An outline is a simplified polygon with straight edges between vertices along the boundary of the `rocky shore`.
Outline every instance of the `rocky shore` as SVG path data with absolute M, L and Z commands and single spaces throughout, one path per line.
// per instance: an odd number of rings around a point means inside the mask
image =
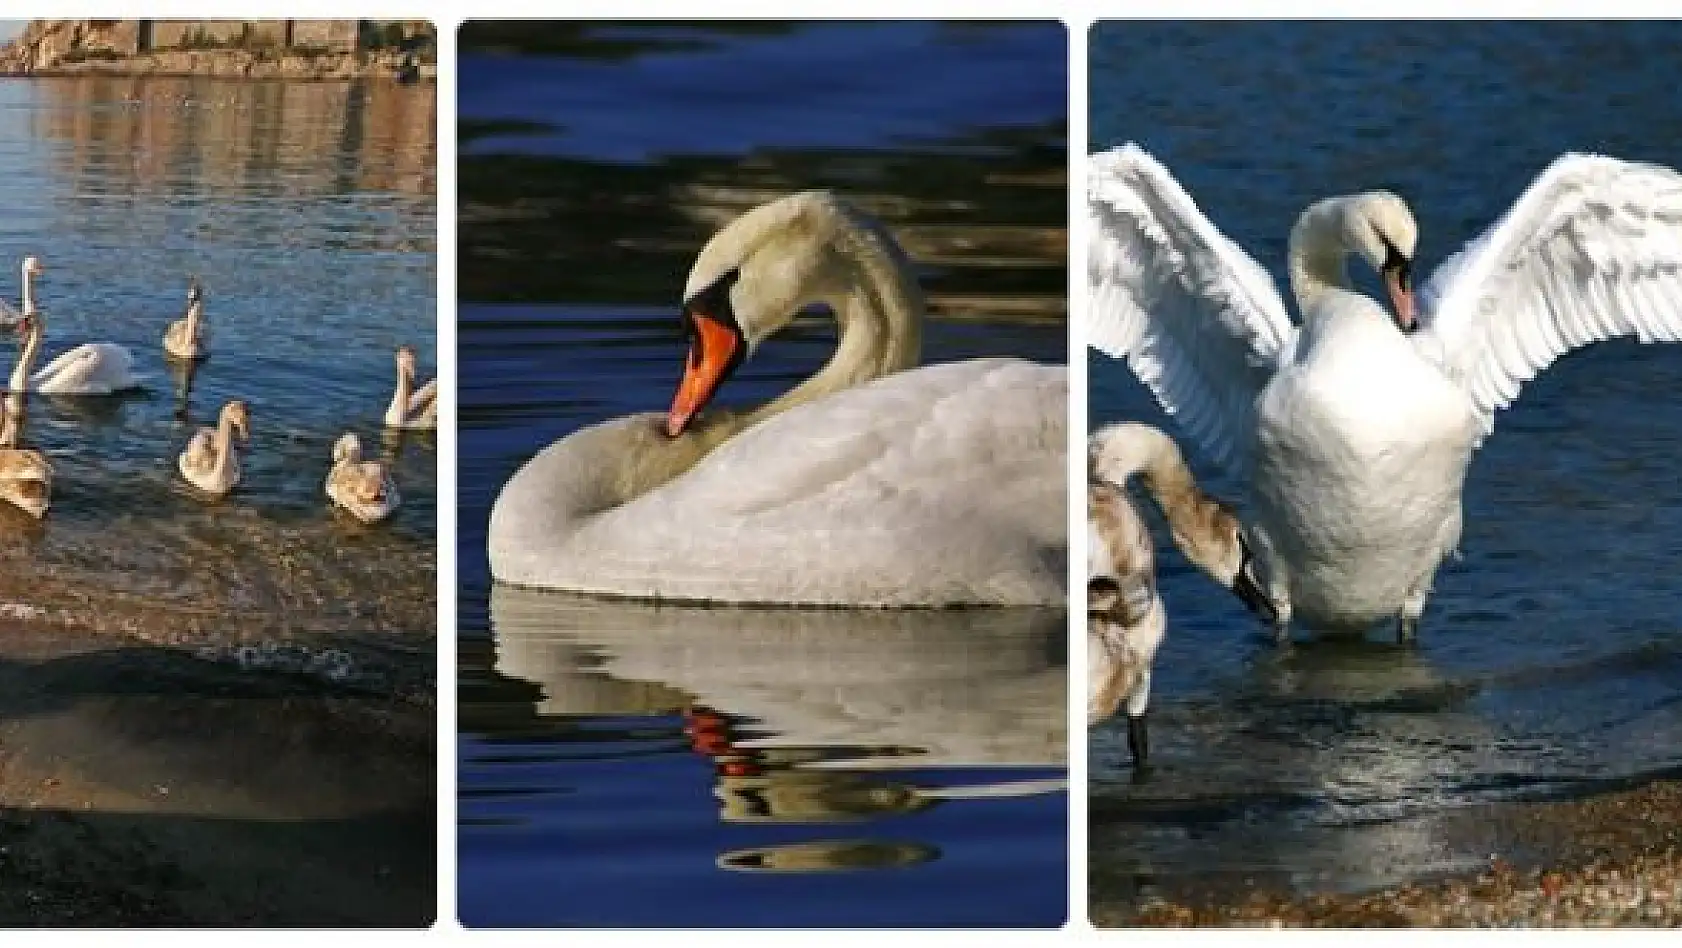
M 353 40 L 332 46 L 317 43 L 277 41 L 243 23 L 233 35 L 193 33 L 169 46 L 140 43 L 139 21 L 34 20 L 17 38 L 0 48 L 0 77 L 49 77 L 95 75 L 322 81 L 382 78 L 409 81 L 434 81 L 437 71 L 435 44 L 428 24 L 395 24 L 390 41 L 380 40 L 378 45 L 364 45 Z M 285 21 L 251 21 L 259 24 Z
M 1586 799 L 1480 808 L 1466 818 L 1500 826 L 1505 845 L 1491 855 L 1488 868 L 1478 873 L 1363 892 L 1309 894 L 1259 890 L 1202 899 L 1179 894 L 1170 899 L 1148 898 L 1127 906 L 1094 901 L 1093 922 L 1100 927 L 1682 927 L 1682 781 L 1666 780 Z M 1540 864 L 1518 865 L 1508 859 L 1526 851 L 1551 854 Z

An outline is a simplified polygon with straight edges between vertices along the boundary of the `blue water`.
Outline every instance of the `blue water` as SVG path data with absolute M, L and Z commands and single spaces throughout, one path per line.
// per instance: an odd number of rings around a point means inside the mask
M 0 555 L 8 574 L 29 579 L 7 588 L 8 599 L 69 612 L 92 625 L 207 646 L 332 634 L 369 636 L 429 652 L 434 620 L 435 448 L 430 435 L 383 441 L 381 418 L 394 384 L 393 349 L 403 342 L 416 347 L 424 376 L 435 371 L 435 107 L 431 87 L 85 78 L 0 83 L 0 293 L 17 305 L 19 260 L 35 253 L 47 267 L 36 288 L 47 327 L 41 363 L 79 342 L 108 341 L 128 346 L 148 384 L 141 394 L 107 399 L 31 398 L 25 440 L 47 453 L 55 469 L 51 510 L 40 529 L 11 517 L 0 520 Z M 332 513 L 321 490 L 333 442 L 345 430 L 358 432 L 367 453 L 391 458 L 404 505 L 390 522 L 366 529 Z M 175 468 L 178 451 L 232 397 L 247 400 L 253 425 L 243 481 L 226 501 L 208 504 L 184 489 Z M 212 357 L 190 373 L 165 362 L 160 341 L 167 324 L 182 315 L 190 275 L 204 285 Z M 430 653 L 398 658 L 429 678 Z M 7 373 L 17 355 L 10 336 L 0 343 Z M 100 589 L 97 609 L 86 605 L 88 588 Z
M 1067 916 L 1066 692 L 1066 614 L 1049 610 L 949 614 L 657 607 L 491 587 L 483 554 L 488 507 L 510 473 L 537 450 L 589 423 L 669 405 L 684 354 L 675 305 L 691 258 L 716 225 L 767 196 L 816 185 L 834 186 L 880 212 L 920 258 L 938 317 L 925 328 L 926 361 L 1004 354 L 1065 362 L 1062 149 L 1065 35 L 1059 27 L 802 26 L 761 34 L 659 30 L 701 46 L 642 48 L 608 63 L 598 55 L 612 39 L 649 40 L 649 32 L 592 26 L 575 56 L 477 55 L 465 31 L 460 110 L 464 124 L 494 120 L 552 125 L 474 137 L 462 162 L 463 221 L 459 355 L 460 915 L 468 927 L 527 926 L 1058 926 Z M 833 329 L 817 318 L 767 343 L 730 382 L 725 402 L 753 403 L 776 395 L 816 369 L 833 348 Z M 989 171 L 991 161 L 1039 174 L 1038 182 L 972 190 L 970 203 L 943 203 L 940 189 Z M 974 229 L 1034 257 L 1005 262 L 943 234 Z M 1009 89 L 1000 112 L 981 89 Z M 1006 318 L 950 318 L 1004 307 Z
M 1399 651 L 1382 636 L 1276 652 L 1240 605 L 1168 554 L 1161 583 L 1172 623 L 1153 684 L 1153 749 L 1160 771 L 1144 785 L 1132 785 L 1122 730 L 1112 723 L 1091 733 L 1094 902 L 1129 901 L 1151 884 L 1165 889 L 1260 884 L 1307 890 L 1363 887 L 1487 862 L 1491 839 L 1454 829 L 1453 812 L 1492 801 L 1581 793 L 1682 767 L 1682 588 L 1675 582 L 1682 495 L 1674 464 L 1682 449 L 1682 413 L 1666 395 L 1682 388 L 1682 349 L 1615 342 L 1570 355 L 1529 385 L 1474 460 L 1465 497 L 1464 560 L 1441 570 L 1416 651 Z M 1549 160 L 1570 149 L 1682 167 L 1682 109 L 1669 63 L 1682 33 L 1678 24 L 1104 24 L 1092 34 L 1091 137 L 1095 148 L 1136 140 L 1165 164 L 1217 225 L 1283 282 L 1284 240 L 1300 209 L 1320 197 L 1386 186 L 1406 197 L 1419 219 L 1421 275 L 1493 222 Z M 1136 417 L 1176 430 L 1121 364 L 1091 355 L 1091 424 Z M 1192 466 L 1209 489 L 1236 500 L 1240 492 L 1192 449 Z

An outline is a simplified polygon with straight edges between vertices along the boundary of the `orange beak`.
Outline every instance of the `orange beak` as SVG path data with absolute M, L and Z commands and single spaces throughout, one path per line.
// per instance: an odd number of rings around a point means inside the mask
M 744 348 L 742 338 L 733 326 L 710 316 L 696 313 L 691 316 L 694 331 L 685 371 L 669 413 L 666 428 L 669 437 L 677 437 L 684 432 L 693 418 L 712 398 L 723 381 L 741 360 Z
M 1384 282 L 1392 302 L 1398 327 L 1405 333 L 1412 331 L 1415 327 L 1417 317 L 1413 290 L 1407 283 L 1405 272 L 1400 267 L 1385 270 Z

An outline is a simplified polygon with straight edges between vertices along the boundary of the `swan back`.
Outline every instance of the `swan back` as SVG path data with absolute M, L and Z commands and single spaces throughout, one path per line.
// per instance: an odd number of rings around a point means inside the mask
M 51 464 L 42 452 L 34 449 L 0 448 L 0 499 L 15 506 L 36 518 L 43 517 L 48 508 L 51 489 L 52 471 Z

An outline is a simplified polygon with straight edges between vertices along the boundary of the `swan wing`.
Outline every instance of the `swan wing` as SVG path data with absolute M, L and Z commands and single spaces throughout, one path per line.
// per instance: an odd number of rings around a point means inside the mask
M 134 387 L 139 384 L 133 373 L 134 357 L 126 347 L 111 343 L 87 343 L 66 351 L 35 372 L 32 378 L 32 386 L 41 392 L 67 394 L 106 394 Z
M 1123 358 L 1169 414 L 1176 416 L 1188 437 L 1218 463 L 1239 475 L 1248 464 L 1242 441 L 1254 427 L 1254 402 L 1288 351 L 1296 329 L 1268 273 L 1212 225 L 1165 168 L 1133 143 L 1089 158 L 1089 345 L 1113 357 Z
M 1504 218 L 1441 265 L 1421 291 L 1422 331 L 1415 335 L 1422 352 L 1465 388 L 1487 434 L 1493 430 L 1495 412 L 1515 401 L 1522 385 L 1570 350 L 1596 341 L 1631 335 L 1645 343 L 1682 341 L 1682 175 L 1661 166 L 1569 153 L 1556 160 L 1528 188 Z
M 519 578 L 540 585 L 670 599 L 888 606 L 975 604 L 1062 604 L 1066 599 L 1067 369 L 1008 359 L 980 359 L 901 372 L 780 413 L 729 440 L 680 477 L 596 518 L 568 541 L 568 553 L 547 557 L 546 575 Z
M 433 378 L 410 395 L 408 407 L 409 416 L 422 416 L 428 413 L 436 413 L 437 379 Z
M 192 437 L 180 456 L 180 462 L 183 468 L 197 472 L 208 472 L 213 465 L 215 458 L 215 428 L 201 428 Z

